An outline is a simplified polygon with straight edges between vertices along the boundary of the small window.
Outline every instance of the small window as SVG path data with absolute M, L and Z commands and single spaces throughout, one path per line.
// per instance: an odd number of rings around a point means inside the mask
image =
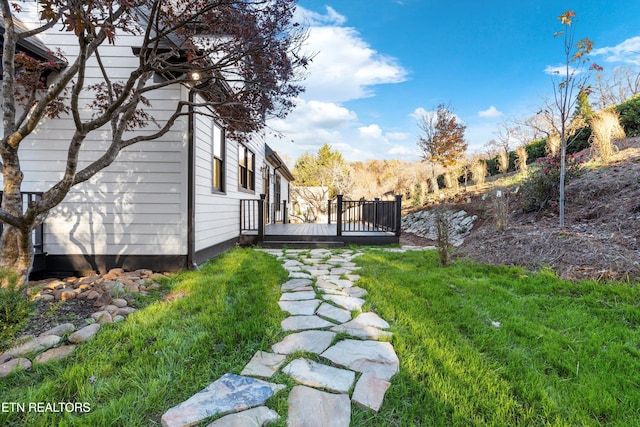
M 213 135 L 212 159 L 212 187 L 214 191 L 224 191 L 223 184 L 224 186 L 224 143 L 225 141 L 223 128 L 218 127 L 214 122 L 212 131 Z
M 239 187 L 246 190 L 255 191 L 255 154 L 248 149 L 244 145 L 239 145 L 238 157 L 239 171 Z

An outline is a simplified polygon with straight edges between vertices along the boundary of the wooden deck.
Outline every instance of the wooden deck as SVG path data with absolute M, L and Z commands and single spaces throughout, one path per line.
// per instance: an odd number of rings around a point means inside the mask
M 337 235 L 336 224 L 304 223 L 306 224 L 269 224 L 265 226 L 264 246 L 277 247 L 287 246 L 306 247 L 333 246 L 342 246 L 346 244 L 375 245 L 390 245 L 399 243 L 399 237 L 395 233 L 382 231 L 343 231 L 342 236 Z M 258 244 L 258 238 L 257 231 L 243 232 L 241 244 Z

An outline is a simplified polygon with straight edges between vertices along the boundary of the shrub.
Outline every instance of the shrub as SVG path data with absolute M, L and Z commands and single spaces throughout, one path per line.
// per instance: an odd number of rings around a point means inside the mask
M 448 266 L 449 254 L 453 246 L 451 240 L 451 221 L 450 214 L 446 208 L 442 206 L 439 206 L 434 209 L 434 213 L 436 229 L 436 245 L 440 261 L 442 266 Z
M 531 173 L 527 179 L 523 181 L 521 190 L 522 194 L 522 207 L 524 212 L 530 212 L 542 210 L 549 207 L 557 207 L 559 201 L 560 165 L 559 159 L 555 157 L 549 156 L 545 158 L 540 158 L 535 161 L 540 166 L 535 172 Z M 579 175 L 583 161 L 583 156 L 568 155 L 565 170 L 565 183 Z
M 620 122 L 625 131 L 627 136 L 632 137 L 640 135 L 640 95 L 637 95 L 616 106 L 615 109 L 620 115 Z
M 532 163 L 536 161 L 536 159 L 540 158 L 545 156 L 545 152 L 546 140 L 544 139 L 539 139 L 532 141 L 526 145 L 526 149 L 527 153 L 528 163 Z
M 25 286 L 17 286 L 17 277 L 11 272 L 4 270 L 0 270 L 0 281 L 4 286 L 0 288 L 0 351 L 4 350 L 9 347 L 11 341 L 23 331 L 33 311 L 33 303 L 24 296 Z

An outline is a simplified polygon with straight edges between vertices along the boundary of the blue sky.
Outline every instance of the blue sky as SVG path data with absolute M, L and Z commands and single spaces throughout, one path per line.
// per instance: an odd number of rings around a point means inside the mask
M 307 90 L 297 101 L 297 106 L 287 119 L 271 121 L 268 125 L 282 134 L 281 139 L 268 135 L 267 140 L 270 146 L 288 158 L 291 167 L 298 156 L 307 151 L 315 153 L 325 142 L 342 153 L 347 160 L 388 159 L 419 160 L 416 142 L 419 135 L 416 116 L 422 111 L 430 111 L 440 103 L 448 104 L 466 125 L 469 151 L 482 151 L 483 145 L 493 138 L 501 121 L 530 117 L 538 110 L 543 98 L 553 96 L 552 78 L 544 70 L 563 63 L 562 39 L 552 36 L 562 28 L 556 17 L 568 9 L 576 11 L 576 39 L 588 37 L 595 42 L 593 60 L 609 71 L 618 65 L 640 66 L 640 0 L 525 1 L 501 1 L 349 0 L 335 1 L 299 0 L 298 16 L 309 28 L 309 36 L 305 48 L 316 54 L 305 83 Z

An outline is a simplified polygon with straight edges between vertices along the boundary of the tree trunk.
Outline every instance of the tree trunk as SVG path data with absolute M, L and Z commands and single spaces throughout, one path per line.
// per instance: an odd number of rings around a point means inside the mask
M 18 285 L 20 286 L 27 283 L 29 275 L 32 269 L 34 257 L 34 251 L 31 239 L 31 230 L 26 232 L 15 227 L 11 226 L 5 224 L 0 241 L 1 252 L 0 255 L 0 267 L 14 272 L 18 277 Z M 6 287 L 8 283 L 1 282 L 0 286 Z

